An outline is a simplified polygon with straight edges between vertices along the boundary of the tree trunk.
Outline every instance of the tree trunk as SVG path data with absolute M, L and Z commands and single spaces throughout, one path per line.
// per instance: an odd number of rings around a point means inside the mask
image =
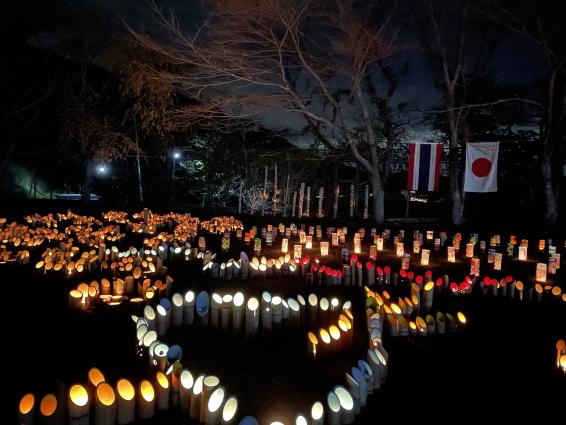
M 378 176 L 374 175 L 370 175 L 370 181 L 372 189 L 372 209 L 374 220 L 379 224 L 383 224 L 385 220 L 384 203 L 384 189 Z
M 548 227 L 552 228 L 556 226 L 558 218 L 558 203 L 553 186 L 552 175 L 552 163 L 551 156 L 547 149 L 542 152 L 540 168 L 541 174 L 541 179 L 543 186 L 544 208 L 544 215 L 545 221 Z

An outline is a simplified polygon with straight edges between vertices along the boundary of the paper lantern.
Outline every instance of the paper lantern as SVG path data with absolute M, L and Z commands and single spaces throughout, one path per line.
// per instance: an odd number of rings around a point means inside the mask
M 328 256 L 329 252 L 329 242 L 320 241 L 320 255 L 323 256 Z
M 293 258 L 296 260 L 300 260 L 302 257 L 302 245 L 298 244 L 295 244 L 294 247 Z
M 542 283 L 546 282 L 547 274 L 547 264 L 545 263 L 537 263 L 536 272 L 536 281 Z
M 448 262 L 452 262 L 452 263 L 456 261 L 455 258 L 456 251 L 455 247 L 452 246 L 447 248 Z
M 114 425 L 116 421 L 116 398 L 114 390 L 111 385 L 105 382 L 101 382 L 96 388 L 95 397 L 95 425 Z
M 225 390 L 221 387 L 217 387 L 210 395 L 207 405 L 205 419 L 205 425 L 216 425 L 220 423 L 222 412 L 221 408 L 224 401 L 225 394 Z
M 396 245 L 396 253 L 397 257 L 403 257 L 404 255 L 404 246 L 403 242 L 397 242 Z
M 421 252 L 421 265 L 426 266 L 430 265 L 429 264 L 430 252 L 431 251 L 427 249 L 423 249 Z
M 88 393 L 85 387 L 79 384 L 75 384 L 70 387 L 68 394 L 68 416 L 70 425 L 89 425 L 89 400 Z
M 318 401 L 312 405 L 310 414 L 311 416 L 311 424 L 314 425 L 323 425 L 324 421 L 324 407 L 322 403 Z
M 224 425 L 233 424 L 237 415 L 238 409 L 238 399 L 234 396 L 229 396 L 224 403 L 222 410 L 221 423 Z
M 23 395 L 20 401 L 19 406 L 19 424 L 24 425 L 32 425 L 34 421 L 35 396 L 30 393 Z

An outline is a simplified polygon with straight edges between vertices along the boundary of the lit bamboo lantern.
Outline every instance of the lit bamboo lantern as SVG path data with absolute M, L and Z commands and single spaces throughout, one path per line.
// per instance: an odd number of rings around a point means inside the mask
M 526 261 L 527 259 L 527 253 L 528 247 L 525 245 L 521 245 L 520 247 L 519 245 L 518 255 L 518 259 L 521 261 Z
M 200 291 L 197 296 L 195 304 L 198 321 L 201 326 L 206 326 L 209 322 L 209 308 L 210 300 L 207 291 Z
M 180 402 L 181 410 L 185 411 L 189 411 L 191 398 L 191 392 L 194 382 L 193 376 L 189 370 L 185 369 L 181 371 L 180 378 Z
M 210 395 L 207 405 L 205 419 L 205 425 L 219 425 L 222 413 L 222 409 L 221 408 L 224 401 L 225 394 L 225 390 L 221 387 L 217 387 Z
M 424 285 L 423 292 L 423 298 L 424 298 L 423 302 L 425 310 L 425 311 L 429 311 L 432 307 L 433 303 L 434 288 L 434 284 L 431 280 Z
M 352 367 L 352 373 L 351 377 L 355 380 L 358 386 L 359 390 L 359 395 L 360 395 L 359 399 L 360 407 L 365 407 L 367 404 L 367 396 L 370 390 L 370 387 L 368 383 L 368 378 L 362 371 L 360 367 Z
M 163 372 L 159 371 L 156 374 L 155 393 L 156 391 L 156 406 L 158 410 L 166 410 L 169 408 L 170 396 L 170 385 L 169 380 Z
M 341 409 L 341 424 L 347 425 L 353 423 L 355 417 L 354 406 L 354 401 L 351 395 L 345 387 L 341 386 L 336 386 L 333 391 L 337 396 L 339 400 Z
M 296 300 L 292 298 L 288 298 L 287 302 L 289 309 L 289 323 L 293 326 L 298 326 L 300 323 L 300 308 L 299 304 Z
M 234 334 L 240 334 L 242 331 L 242 326 L 244 318 L 244 308 L 245 310 L 244 303 L 245 299 L 242 292 L 239 292 L 234 295 L 232 303 L 233 303 L 232 310 L 232 326 Z
M 219 385 L 220 382 L 217 376 L 209 375 L 204 377 L 202 385 L 202 393 L 200 401 L 200 407 L 199 412 L 200 422 L 206 423 L 207 406 L 210 397 L 215 388 Z
M 238 400 L 236 396 L 231 396 L 226 399 L 222 408 L 221 424 L 226 425 L 235 423 L 236 418 L 238 410 Z
M 547 264 L 545 263 L 537 263 L 536 272 L 536 281 L 539 282 L 544 283 L 546 282 L 547 274 Z
M 362 360 L 358 360 L 358 365 L 357 365 L 359 370 L 364 376 L 367 383 L 367 393 L 372 395 L 373 391 L 373 383 L 374 379 L 373 375 L 373 371 L 371 367 L 366 361 Z
M 319 349 L 320 355 L 325 355 L 329 354 L 332 350 L 332 346 L 331 344 L 332 340 L 327 330 L 323 328 L 321 328 L 318 333 L 318 337 L 320 342 L 318 345 L 319 345 Z
M 62 423 L 61 412 L 56 396 L 53 394 L 47 394 L 42 399 L 40 405 L 41 423 L 47 425 L 58 425 Z M 20 424 L 24 424 L 26 422 L 20 422 Z
M 135 420 L 135 391 L 133 386 L 127 379 L 122 379 L 117 382 L 117 423 L 120 425 L 129 424 Z
M 246 309 L 245 332 L 245 336 L 248 338 L 252 336 L 257 332 L 259 323 L 259 302 L 257 298 L 253 297 L 248 300 Z
M 95 425 L 114 425 L 116 421 L 116 398 L 114 390 L 111 385 L 105 382 L 101 382 L 96 388 L 95 397 Z
M 329 328 L 329 333 L 332 340 L 331 345 L 332 343 L 332 351 L 339 351 L 341 347 L 341 335 L 340 331 L 337 326 L 333 325 L 332 324 Z
M 277 329 L 281 327 L 281 325 L 283 317 L 283 312 L 282 301 L 281 297 L 277 296 L 274 296 L 271 301 L 272 321 L 273 324 Z
M 308 322 L 310 326 L 315 326 L 317 322 L 317 321 L 318 299 L 316 295 L 317 294 L 311 293 L 308 297 L 308 311 L 307 309 Z
M 78 308 L 76 309 L 83 307 L 83 294 L 81 291 L 74 289 L 69 292 L 68 300 L 69 306 L 69 307 L 74 308 Z
M 183 296 L 179 293 L 175 293 L 172 298 L 171 317 L 171 322 L 173 326 L 177 327 L 183 325 Z
M 308 421 L 306 417 L 301 413 L 300 413 L 296 415 L 295 420 L 295 425 L 308 425 L 309 422 Z
M 445 317 L 443 313 L 441 312 L 437 312 L 436 315 L 436 329 L 438 334 L 444 334 L 445 332 Z
M 341 409 L 340 402 L 337 395 L 332 391 L 327 394 L 327 412 L 326 423 L 329 425 L 341 425 L 341 416 L 340 411 Z
M 319 323 L 323 324 L 323 325 L 327 323 L 328 321 L 328 314 L 330 306 L 330 304 L 327 298 L 323 297 L 322 299 L 321 297 L 319 304 L 318 319 Z
M 566 342 L 561 339 L 557 341 L 556 346 L 556 367 L 561 367 L 560 362 L 562 355 L 566 354 Z
M 324 423 L 324 407 L 322 403 L 318 401 L 312 404 L 310 416 L 311 416 L 311 424 L 314 425 L 323 425 Z
M 346 384 L 351 395 L 353 400 L 354 409 L 354 414 L 357 415 L 361 412 L 361 403 L 360 401 L 361 397 L 360 392 L 360 388 L 358 383 L 350 374 L 346 372 Z
M 361 252 L 361 238 L 357 237 L 357 239 L 355 236 L 354 241 L 354 253 L 356 254 L 360 254 Z
M 159 343 L 154 345 L 153 352 L 149 352 L 151 354 L 155 365 L 157 365 L 161 371 L 165 371 L 167 364 L 167 354 L 169 349 L 168 345 L 163 343 Z M 154 341 L 157 342 L 159 341 Z
M 147 304 L 144 308 L 144 319 L 146 320 L 149 331 L 150 330 L 156 331 L 156 315 L 155 311 L 152 306 L 148 305 Z
M 225 331 L 229 329 L 233 313 L 233 295 L 227 294 L 222 297 L 221 314 L 221 329 Z
M 68 394 L 68 411 L 69 425 L 89 425 L 89 402 L 88 393 L 85 387 L 79 384 L 75 384 L 70 387 Z
M 141 419 L 145 419 L 153 417 L 155 412 L 155 392 L 153 387 L 151 383 L 147 380 L 143 380 L 140 384 L 139 396 L 137 406 L 138 417 Z
M 447 323 L 447 328 L 448 332 L 456 332 L 458 328 L 458 324 L 456 318 L 449 313 L 446 313 L 445 315 Z
M 261 297 L 261 308 L 260 315 L 261 313 L 261 318 L 260 322 L 263 330 L 267 331 L 271 331 L 272 327 L 272 315 L 271 302 L 272 298 L 270 292 L 264 291 Z
M 193 420 L 198 420 L 200 416 L 200 410 L 202 394 L 203 386 L 203 381 L 206 375 L 199 375 L 196 379 L 192 388 L 190 400 L 190 418 Z
M 189 325 L 194 323 L 194 314 L 195 296 L 194 292 L 189 290 L 185 293 L 183 307 L 183 323 Z
M 20 401 L 19 406 L 19 416 L 18 420 L 20 425 L 31 425 L 34 423 L 35 405 L 35 397 L 32 393 L 28 393 L 23 396 Z
M 560 358 L 560 366 L 565 374 L 566 372 L 566 355 L 562 355 Z

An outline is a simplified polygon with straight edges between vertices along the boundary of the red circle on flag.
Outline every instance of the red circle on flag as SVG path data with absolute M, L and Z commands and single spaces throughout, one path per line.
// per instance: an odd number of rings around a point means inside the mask
M 486 158 L 479 158 L 475 160 L 474 160 L 472 164 L 472 170 L 473 174 L 479 177 L 486 177 L 489 173 L 491 169 L 492 164 L 490 160 Z

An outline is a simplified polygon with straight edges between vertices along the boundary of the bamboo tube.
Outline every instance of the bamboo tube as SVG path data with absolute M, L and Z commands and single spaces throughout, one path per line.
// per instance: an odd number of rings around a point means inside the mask
M 318 300 L 316 294 L 312 293 L 308 296 L 308 307 L 307 312 L 308 322 L 309 326 L 313 327 L 316 326 L 317 322 L 318 311 Z
M 200 416 L 200 409 L 202 393 L 203 385 L 203 381 L 206 376 L 202 374 L 197 377 L 193 385 L 190 400 L 190 418 L 193 420 L 198 420 Z
M 358 368 L 363 374 L 364 375 L 367 382 L 367 392 L 368 394 L 372 394 L 374 389 L 373 384 L 374 377 L 373 376 L 373 371 L 371 367 L 367 362 L 363 360 L 359 360 L 358 363 Z
M 355 417 L 354 406 L 354 401 L 351 395 L 345 387 L 339 385 L 334 387 L 334 392 L 337 396 L 339 400 L 341 409 L 341 424 L 347 425 L 353 423 Z
M 378 355 L 378 351 L 374 349 L 368 349 L 367 354 L 367 362 L 370 366 L 372 370 L 373 374 L 373 380 L 372 385 L 374 389 L 379 389 L 381 386 L 381 379 L 383 372 L 383 365 L 380 361 Z
M 353 409 L 355 415 L 359 414 L 361 410 L 360 401 L 360 390 L 359 385 L 355 379 L 348 373 L 346 371 L 346 383 L 348 390 L 352 396 L 353 402 Z
M 153 387 L 151 383 L 147 380 L 143 380 L 140 384 L 139 390 L 139 394 L 137 406 L 138 417 L 141 419 L 145 419 L 153 417 L 155 412 L 155 392 Z
M 181 410 L 185 411 L 189 411 L 190 407 L 191 395 L 191 391 L 194 383 L 194 379 L 192 373 L 187 369 L 183 369 L 180 374 L 180 404 Z
M 184 303 L 183 296 L 179 293 L 175 293 L 172 298 L 171 324 L 175 327 L 180 327 L 183 323 L 183 301 Z
M 443 313 L 441 312 L 437 312 L 436 315 L 436 330 L 438 334 L 444 334 L 445 332 L 446 325 L 445 324 L 445 317 Z
M 89 408 L 90 410 L 88 393 L 85 387 L 79 384 L 74 384 L 69 388 L 68 397 L 68 413 L 69 425 L 89 425 Z
M 245 416 L 239 423 L 239 425 L 258 425 L 258 423 L 256 419 L 254 417 L 250 416 Z
M 242 292 L 239 292 L 234 295 L 233 299 L 232 316 L 232 326 L 234 334 L 239 335 L 242 331 L 242 324 L 244 320 L 244 311 L 245 307 L 244 304 L 245 298 Z
M 146 320 L 149 331 L 150 330 L 156 331 L 156 315 L 155 311 L 152 306 L 148 305 L 147 304 L 144 308 L 144 319 Z
M 248 300 L 246 308 L 245 327 L 245 334 L 246 338 L 250 338 L 252 336 L 257 332 L 259 323 L 259 302 L 257 298 L 253 297 Z
M 233 314 L 233 295 L 227 294 L 222 297 L 222 304 L 220 322 L 222 330 L 226 331 L 230 328 L 231 321 Z
M 311 417 L 311 425 L 323 425 L 324 423 L 324 407 L 322 403 L 318 401 L 312 404 L 310 415 Z
M 40 423 L 44 425 L 62 425 L 61 410 L 57 398 L 54 394 L 46 394 L 42 399 L 40 405 L 40 415 L 41 419 Z M 23 424 L 25 422 L 19 422 Z
M 558 369 L 561 365 L 561 358 L 565 353 L 566 355 L 566 342 L 561 339 L 557 341 L 556 346 L 556 366 Z
M 424 298 L 423 302 L 425 311 L 430 311 L 432 307 L 433 303 L 434 288 L 434 284 L 431 280 L 424 285 L 423 292 L 423 298 Z
M 210 326 L 214 328 L 218 328 L 220 319 L 220 312 L 222 308 L 223 301 L 221 296 L 217 293 L 213 293 L 211 298 L 210 309 Z
M 341 416 L 340 412 L 341 408 L 340 402 L 337 395 L 332 391 L 327 394 L 327 408 L 326 423 L 329 425 L 341 425 Z
M 156 406 L 158 410 L 166 410 L 169 408 L 170 400 L 170 385 L 169 380 L 163 372 L 159 371 L 156 374 L 155 390 L 156 394 Z
M 299 304 L 296 300 L 292 298 L 288 298 L 287 302 L 289 309 L 289 323 L 293 326 L 299 326 L 300 322 L 300 308 Z
M 159 343 L 155 345 L 152 355 L 153 355 L 154 364 L 158 366 L 161 371 L 165 371 L 167 364 L 167 355 L 169 348 L 166 344 Z
M 34 421 L 35 409 L 35 396 L 31 393 L 26 393 L 21 399 L 19 404 L 18 415 L 18 423 L 21 425 L 33 425 Z
M 325 325 L 328 323 L 330 304 L 327 298 L 323 297 L 324 298 L 321 298 L 319 302 L 318 319 L 320 324 Z
M 95 425 L 114 425 L 116 422 L 116 396 L 113 387 L 106 382 L 102 382 L 96 387 L 95 398 Z
M 458 326 L 456 318 L 449 313 L 446 313 L 445 318 L 446 316 L 447 325 L 447 329 L 449 333 L 455 332 L 458 330 Z
M 271 300 L 271 296 L 268 291 L 263 291 L 261 298 L 261 318 L 260 322 L 263 330 L 267 331 L 271 331 L 272 327 L 272 321 Z
M 203 379 L 201 400 L 200 401 L 200 408 L 199 412 L 200 422 L 206 423 L 207 406 L 210 397 L 215 388 L 219 385 L 220 382 L 217 376 L 212 375 L 208 375 Z
M 170 380 L 170 386 L 171 390 L 170 401 L 171 406 L 178 407 L 180 402 L 180 375 L 182 371 L 182 365 L 180 361 L 180 357 L 182 353 L 180 346 L 173 345 L 170 349 L 168 353 L 168 361 L 170 365 L 166 373 Z M 179 352 L 175 354 L 175 347 L 179 347 Z
M 127 379 L 122 379 L 117 382 L 117 424 L 122 425 L 132 423 L 135 419 L 135 391 L 133 386 Z
M 216 388 L 215 388 L 213 392 L 211 393 L 207 403 L 205 419 L 205 425 L 218 425 L 220 422 L 222 412 L 221 408 L 223 404 L 225 395 L 225 390 L 221 386 Z
M 96 389 L 99 384 L 105 381 L 104 375 L 98 368 L 94 367 L 88 371 L 87 378 L 87 390 L 89 394 L 89 399 L 94 401 Z
M 432 315 L 428 314 L 429 315 L 426 315 L 425 319 L 427 327 L 427 334 L 432 335 L 434 335 L 436 332 L 436 323 L 435 319 Z
M 183 305 L 183 323 L 191 325 L 194 321 L 194 314 L 195 296 L 194 292 L 189 290 L 185 293 Z
M 308 421 L 306 417 L 306 416 L 301 413 L 300 413 L 296 415 L 295 420 L 295 425 L 308 425 Z
M 313 333 L 312 332 L 308 332 L 307 336 L 308 340 L 308 356 L 312 359 L 316 359 L 317 355 L 317 347 L 319 343 L 317 336 Z
M 357 367 L 352 367 L 351 371 L 352 373 L 351 377 L 355 380 L 358 386 L 359 392 L 359 398 L 360 408 L 365 407 L 367 403 L 368 387 L 368 382 L 366 377 L 361 370 Z
M 331 325 L 328 330 L 329 333 L 332 341 L 331 342 L 331 351 L 339 351 L 341 348 L 341 335 L 340 331 L 337 326 L 333 325 Z
M 196 308 L 196 312 L 199 324 L 199 325 L 203 326 L 207 326 L 209 322 L 209 308 L 210 300 L 207 291 L 201 291 L 197 296 L 195 303 Z
M 221 424 L 226 425 L 235 423 L 235 419 L 237 415 L 238 411 L 238 400 L 236 396 L 229 396 L 225 401 L 222 408 Z

